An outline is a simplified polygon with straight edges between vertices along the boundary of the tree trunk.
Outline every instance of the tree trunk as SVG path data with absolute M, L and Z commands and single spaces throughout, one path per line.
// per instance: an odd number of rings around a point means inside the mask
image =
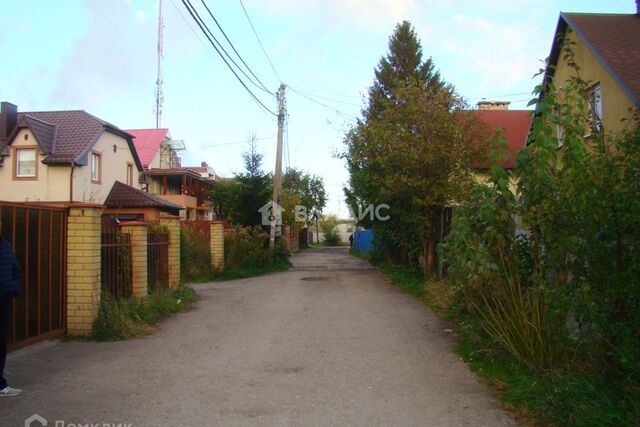
M 426 237 L 423 241 L 423 258 L 424 256 L 423 265 L 423 272 L 425 276 L 428 276 L 434 273 L 434 262 L 435 248 L 433 239 L 430 237 Z

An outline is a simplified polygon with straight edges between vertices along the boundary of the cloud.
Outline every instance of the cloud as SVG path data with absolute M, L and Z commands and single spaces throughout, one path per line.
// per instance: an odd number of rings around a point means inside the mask
M 308 0 L 304 1 L 294 0 L 258 0 L 249 2 L 253 6 L 263 8 L 273 14 L 307 14 L 311 16 L 322 16 L 325 23 L 336 25 L 347 25 L 372 26 L 377 27 L 392 22 L 397 22 L 410 16 L 416 5 L 414 0 Z
M 449 55 L 455 55 L 454 63 L 459 67 L 464 67 L 470 75 L 476 76 L 474 90 L 488 95 L 501 93 L 525 81 L 530 81 L 531 77 L 539 69 L 539 61 L 545 54 L 540 49 L 540 40 L 546 39 L 540 32 L 539 27 L 527 20 L 520 20 L 516 23 L 506 22 L 499 23 L 480 16 L 471 16 L 458 13 L 452 16 L 445 25 L 451 28 L 464 28 L 464 33 L 448 33 L 441 29 L 442 39 L 442 45 L 446 47 Z
M 151 29 L 141 13 L 128 0 L 86 0 L 83 5 L 88 14 L 86 34 L 74 42 L 70 54 L 63 58 L 56 79 L 56 84 L 51 95 L 53 103 L 84 108 L 91 108 L 110 98 L 132 96 L 143 87 L 152 87 L 154 81 L 155 41 L 155 32 Z

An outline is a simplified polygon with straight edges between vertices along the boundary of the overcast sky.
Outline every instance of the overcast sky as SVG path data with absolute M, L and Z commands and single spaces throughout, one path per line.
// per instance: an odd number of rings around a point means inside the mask
M 374 67 L 387 50 L 387 41 L 396 23 L 406 18 L 413 23 L 422 42 L 425 56 L 431 56 L 444 78 L 453 84 L 472 106 L 483 98 L 512 101 L 511 109 L 523 109 L 536 82 L 533 77 L 548 54 L 560 11 L 635 13 L 635 0 L 592 1 L 504 0 L 245 0 L 245 6 L 281 80 L 291 88 L 287 94 L 289 121 L 285 163 L 323 176 L 330 196 L 328 211 L 346 216 L 341 189 L 348 177 L 343 162 L 332 156 L 341 149 L 344 132 L 360 111 L 363 95 L 372 82 Z M 155 127 L 154 104 L 158 0 L 4 0 L 0 22 L 0 100 L 14 102 L 21 111 L 65 109 L 83 109 L 124 129 Z M 265 170 L 274 170 L 276 119 L 258 107 L 223 63 L 194 24 L 180 0 L 163 0 L 165 17 L 164 92 L 165 99 L 162 126 L 169 128 L 173 139 L 184 139 L 188 150 L 182 153 L 184 166 L 208 162 L 220 176 L 229 176 L 243 168 L 240 154 L 250 133 L 259 135 L 259 150 L 265 154 Z M 275 92 L 281 81 L 268 64 L 237 0 L 206 1 L 240 54 L 270 91 Z M 272 111 L 278 109 L 274 97 L 253 87 L 255 93 Z M 217 30 L 199 0 L 191 0 L 213 30 Z M 324 106 L 305 98 L 298 93 L 309 95 Z

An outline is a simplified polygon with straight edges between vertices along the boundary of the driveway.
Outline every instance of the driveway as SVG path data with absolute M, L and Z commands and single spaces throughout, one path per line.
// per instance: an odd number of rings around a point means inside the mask
M 290 271 L 257 278 L 197 285 L 200 298 L 194 309 L 163 322 L 155 333 L 138 339 L 116 343 L 52 342 L 10 356 L 7 375 L 13 385 L 27 390 L 19 399 L 0 399 L 0 426 L 22 426 L 24 419 L 37 412 L 54 426 L 57 419 L 70 423 L 130 423 L 135 426 L 151 425 L 240 426 L 248 425 L 333 426 L 479 426 L 514 425 L 512 418 L 499 408 L 493 391 L 477 379 L 453 352 L 454 342 L 443 330 L 447 327 L 421 304 L 387 283 L 383 276 L 342 248 L 310 249 L 291 258 L 294 266 Z

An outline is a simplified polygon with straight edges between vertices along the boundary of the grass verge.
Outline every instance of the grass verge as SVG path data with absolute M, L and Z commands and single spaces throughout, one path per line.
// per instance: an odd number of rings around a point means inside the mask
M 198 298 L 195 292 L 191 287 L 182 285 L 176 289 L 164 289 L 154 290 L 146 298 L 128 298 L 116 299 L 107 294 L 102 295 L 98 316 L 93 325 L 92 332 L 89 339 L 100 341 L 116 341 L 141 335 L 147 332 L 150 327 L 171 314 L 184 311 Z
M 576 368 L 551 371 L 537 371 L 531 369 L 503 350 L 483 333 L 481 326 L 474 319 L 461 315 L 455 304 L 451 285 L 445 281 L 427 281 L 417 272 L 384 261 L 373 264 L 393 283 L 405 292 L 414 296 L 431 308 L 434 313 L 444 320 L 455 321 L 458 341 L 456 351 L 471 369 L 495 387 L 505 405 L 513 410 L 521 420 L 535 425 L 582 426 L 617 426 L 640 425 L 640 390 L 626 378 L 618 378 L 602 371 Z M 351 254 L 369 261 L 368 255 L 351 250 Z

